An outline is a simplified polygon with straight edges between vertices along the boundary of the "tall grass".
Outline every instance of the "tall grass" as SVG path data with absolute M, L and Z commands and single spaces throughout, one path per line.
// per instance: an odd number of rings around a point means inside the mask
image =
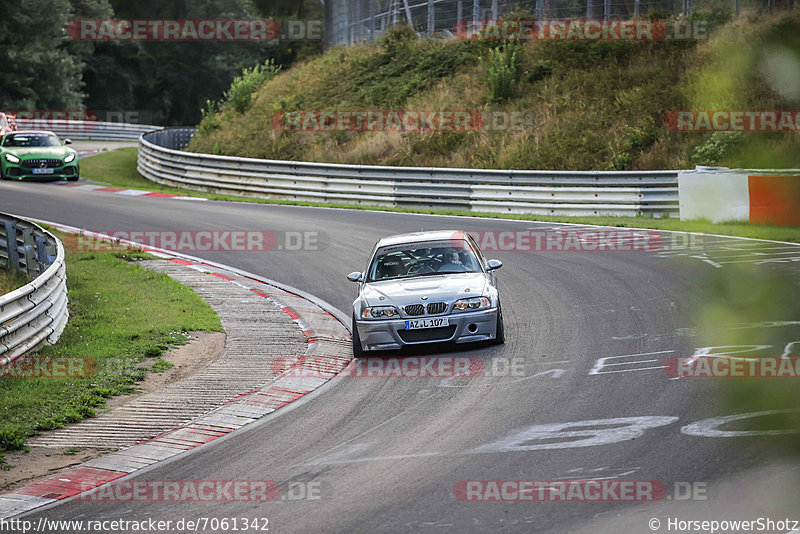
M 707 41 L 605 42 L 552 41 L 507 43 L 417 39 L 410 29 L 402 27 L 389 32 L 379 43 L 331 51 L 279 74 L 262 85 L 253 95 L 249 110 L 241 114 L 224 106 L 207 112 L 207 120 L 215 127 L 202 129 L 188 150 L 238 156 L 340 163 L 571 170 L 690 168 L 699 162 L 733 166 L 791 167 L 799 165 L 800 143 L 796 134 L 748 134 L 744 151 L 731 137 L 670 131 L 663 122 L 668 112 L 691 109 L 797 109 L 792 90 L 776 69 L 797 55 L 800 14 L 726 21 L 711 17 L 718 30 Z M 491 116 L 513 113 L 527 118 L 513 128 L 484 128 L 468 132 L 364 132 L 289 133 L 273 129 L 271 122 L 275 112 L 301 110 L 385 110 L 389 109 L 481 111 Z

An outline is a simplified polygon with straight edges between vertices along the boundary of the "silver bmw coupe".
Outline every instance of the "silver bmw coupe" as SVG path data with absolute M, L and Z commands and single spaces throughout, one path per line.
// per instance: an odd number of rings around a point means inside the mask
M 376 244 L 365 271 L 350 273 L 347 279 L 358 284 L 358 296 L 353 304 L 353 351 L 356 358 L 369 351 L 400 349 L 410 345 L 441 342 L 461 343 L 483 341 L 504 342 L 503 319 L 496 282 L 496 272 L 503 264 L 498 260 L 485 260 L 473 238 L 464 231 L 430 231 L 385 237 Z

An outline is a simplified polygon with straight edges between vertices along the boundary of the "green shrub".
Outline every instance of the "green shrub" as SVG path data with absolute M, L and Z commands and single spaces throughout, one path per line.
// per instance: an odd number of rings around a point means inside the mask
M 25 442 L 27 437 L 24 431 L 12 427 L 8 427 L 0 430 L 0 450 L 8 451 L 21 450 L 26 450 Z
M 256 91 L 265 83 L 273 78 L 280 70 L 280 66 L 275 65 L 274 59 L 270 58 L 262 65 L 258 65 L 252 68 L 245 68 L 240 76 L 236 76 L 233 81 L 230 88 L 225 94 L 225 104 L 233 108 L 237 113 L 241 114 L 247 111 L 250 107 L 252 103 L 252 95 Z
M 499 102 L 508 99 L 513 95 L 514 87 L 518 74 L 520 62 L 519 57 L 519 48 L 516 46 L 509 46 L 504 49 L 500 47 L 495 48 L 489 51 L 487 60 L 482 59 L 486 69 L 491 102 Z
M 742 132 L 714 132 L 706 142 L 695 147 L 691 159 L 694 164 L 701 165 L 717 165 L 742 141 Z

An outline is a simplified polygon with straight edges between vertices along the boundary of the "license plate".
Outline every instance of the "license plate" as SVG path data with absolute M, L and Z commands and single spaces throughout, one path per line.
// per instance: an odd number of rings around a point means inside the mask
M 405 322 L 405 330 L 421 329 L 432 328 L 445 327 L 449 326 L 449 322 L 448 318 L 431 318 L 427 319 L 407 320 Z
M 32 170 L 32 174 L 53 174 L 55 169 L 51 168 L 35 168 L 33 169 Z

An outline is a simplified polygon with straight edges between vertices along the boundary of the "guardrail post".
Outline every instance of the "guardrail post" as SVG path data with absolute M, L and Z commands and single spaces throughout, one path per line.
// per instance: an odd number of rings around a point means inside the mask
M 375 4 L 376 0 L 369 0 L 369 41 L 374 43 L 375 37 L 375 26 L 376 8 Z
M 428 37 L 432 36 L 435 30 L 435 13 L 434 0 L 428 0 L 427 15 L 427 35 Z
M 17 238 L 16 223 L 13 221 L 6 221 L 5 226 L 6 238 L 8 250 L 8 262 L 7 269 L 14 271 L 20 271 L 19 256 L 17 244 Z
M 30 277 L 35 277 L 37 273 L 35 244 L 34 240 L 33 229 L 29 228 L 22 228 L 23 251 L 25 262 L 25 270 Z
M 49 264 L 48 260 L 47 243 L 47 238 L 44 236 L 37 236 L 35 239 L 35 246 L 37 261 L 37 275 L 42 274 L 46 269 Z

